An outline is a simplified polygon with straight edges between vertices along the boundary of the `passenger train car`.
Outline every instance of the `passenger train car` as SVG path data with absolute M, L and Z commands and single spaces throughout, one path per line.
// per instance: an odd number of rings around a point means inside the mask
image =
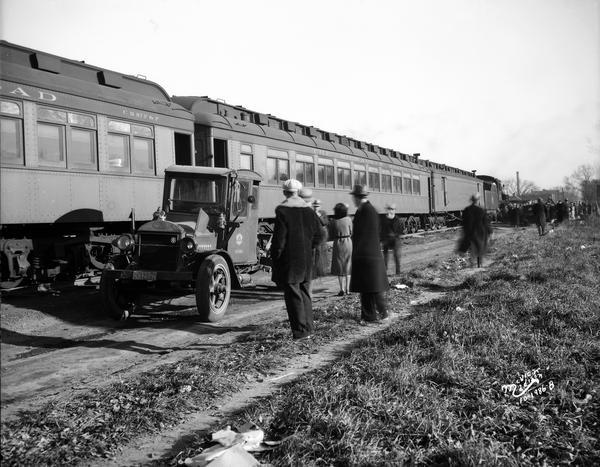
M 195 121 L 195 165 L 254 170 L 264 176 L 261 186 L 261 201 L 259 216 L 262 220 L 272 219 L 275 206 L 282 200 L 281 183 L 289 177 L 297 178 L 306 186 L 311 187 L 330 215 L 336 202 L 350 202 L 349 192 L 355 184 L 367 185 L 371 201 L 383 214 L 386 204 L 396 204 L 397 213 L 405 223 L 407 232 L 413 232 L 421 228 L 436 228 L 457 219 L 473 193 L 479 193 L 486 208 L 493 212 L 497 207 L 497 184 L 491 182 L 491 176 L 483 180 L 475 176 L 475 171 L 468 171 L 421 159 L 419 154 L 407 154 L 308 126 L 267 115 L 205 97 L 185 97 L 173 96 L 173 101 L 191 111 Z
M 407 154 L 366 142 L 205 97 L 171 96 L 159 85 L 151 81 L 0 41 L 0 118 L 1 140 L 0 175 L 0 204 L 2 284 L 10 287 L 26 276 L 43 276 L 65 270 L 72 274 L 95 268 L 103 269 L 116 236 L 148 221 L 161 203 L 165 170 L 172 165 L 252 170 L 262 178 L 256 195 L 260 232 L 269 234 L 276 205 L 282 200 L 281 183 L 291 176 L 312 189 L 330 215 L 336 202 L 350 203 L 349 193 L 355 184 L 367 185 L 373 205 L 383 214 L 385 205 L 393 203 L 408 232 L 438 227 L 458 220 L 471 194 L 477 191 L 490 213 L 497 208 L 499 183 L 492 177 L 478 178 L 473 172 L 422 159 L 419 154 Z
M 0 208 L 2 267 L 2 280 L 21 277 L 25 271 L 67 268 L 77 271 L 102 264 L 105 240 L 130 228 L 128 219 L 149 220 L 160 203 L 165 167 L 189 160 L 193 151 L 193 120 L 190 113 L 172 101 L 167 93 L 156 83 L 26 48 L 2 41 L 0 45 L 0 79 L 1 179 Z M 12 280 L 3 285 L 15 285 Z

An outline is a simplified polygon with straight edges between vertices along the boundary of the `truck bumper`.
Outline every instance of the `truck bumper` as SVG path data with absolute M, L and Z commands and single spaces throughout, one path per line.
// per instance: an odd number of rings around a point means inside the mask
M 131 280 L 138 281 L 154 282 L 155 281 L 193 281 L 194 279 L 192 272 L 186 271 L 182 271 L 178 272 L 174 271 L 135 270 L 110 269 L 104 269 L 103 274 L 106 278 Z

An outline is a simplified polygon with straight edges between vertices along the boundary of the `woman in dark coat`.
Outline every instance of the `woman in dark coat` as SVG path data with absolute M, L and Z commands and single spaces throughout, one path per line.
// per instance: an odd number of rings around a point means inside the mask
M 473 257 L 477 257 L 477 267 L 481 267 L 482 258 L 487 249 L 488 239 L 492 231 L 486 211 L 477 205 L 480 198 L 480 194 L 476 193 L 471 196 L 471 205 L 464 209 L 462 218 L 463 222 L 463 236 L 460 241 L 458 250 L 462 253 L 471 252 L 471 262 Z
M 380 228 L 378 213 L 367 199 L 367 193 L 364 186 L 356 185 L 351 193 L 357 210 L 354 217 L 352 239 L 353 248 L 352 255 L 352 269 L 350 285 L 350 291 L 361 293 L 361 318 L 365 321 L 376 321 L 378 312 L 381 319 L 386 319 L 388 315 L 384 292 L 390 289 L 379 240 Z

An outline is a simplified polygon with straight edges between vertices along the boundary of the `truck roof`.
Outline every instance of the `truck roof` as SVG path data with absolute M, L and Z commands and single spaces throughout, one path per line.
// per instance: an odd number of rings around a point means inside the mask
M 192 174 L 216 176 L 222 176 L 224 177 L 233 172 L 236 172 L 244 178 L 248 179 L 261 181 L 262 179 L 261 175 L 253 171 L 245 169 L 236 170 L 229 168 L 198 166 L 194 166 L 174 165 L 166 168 L 164 173 L 175 174 L 179 173 L 184 174 Z

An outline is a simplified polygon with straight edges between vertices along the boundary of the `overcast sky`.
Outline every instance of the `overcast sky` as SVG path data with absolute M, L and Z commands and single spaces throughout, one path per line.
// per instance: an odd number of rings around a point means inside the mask
M 0 0 L 0 38 L 14 43 L 128 74 L 141 74 L 163 86 L 169 94 L 207 96 L 408 153 L 421 153 L 423 158 L 503 179 L 513 178 L 516 173 L 544 188 L 556 186 L 580 164 L 600 164 L 600 0 L 291 0 Z

